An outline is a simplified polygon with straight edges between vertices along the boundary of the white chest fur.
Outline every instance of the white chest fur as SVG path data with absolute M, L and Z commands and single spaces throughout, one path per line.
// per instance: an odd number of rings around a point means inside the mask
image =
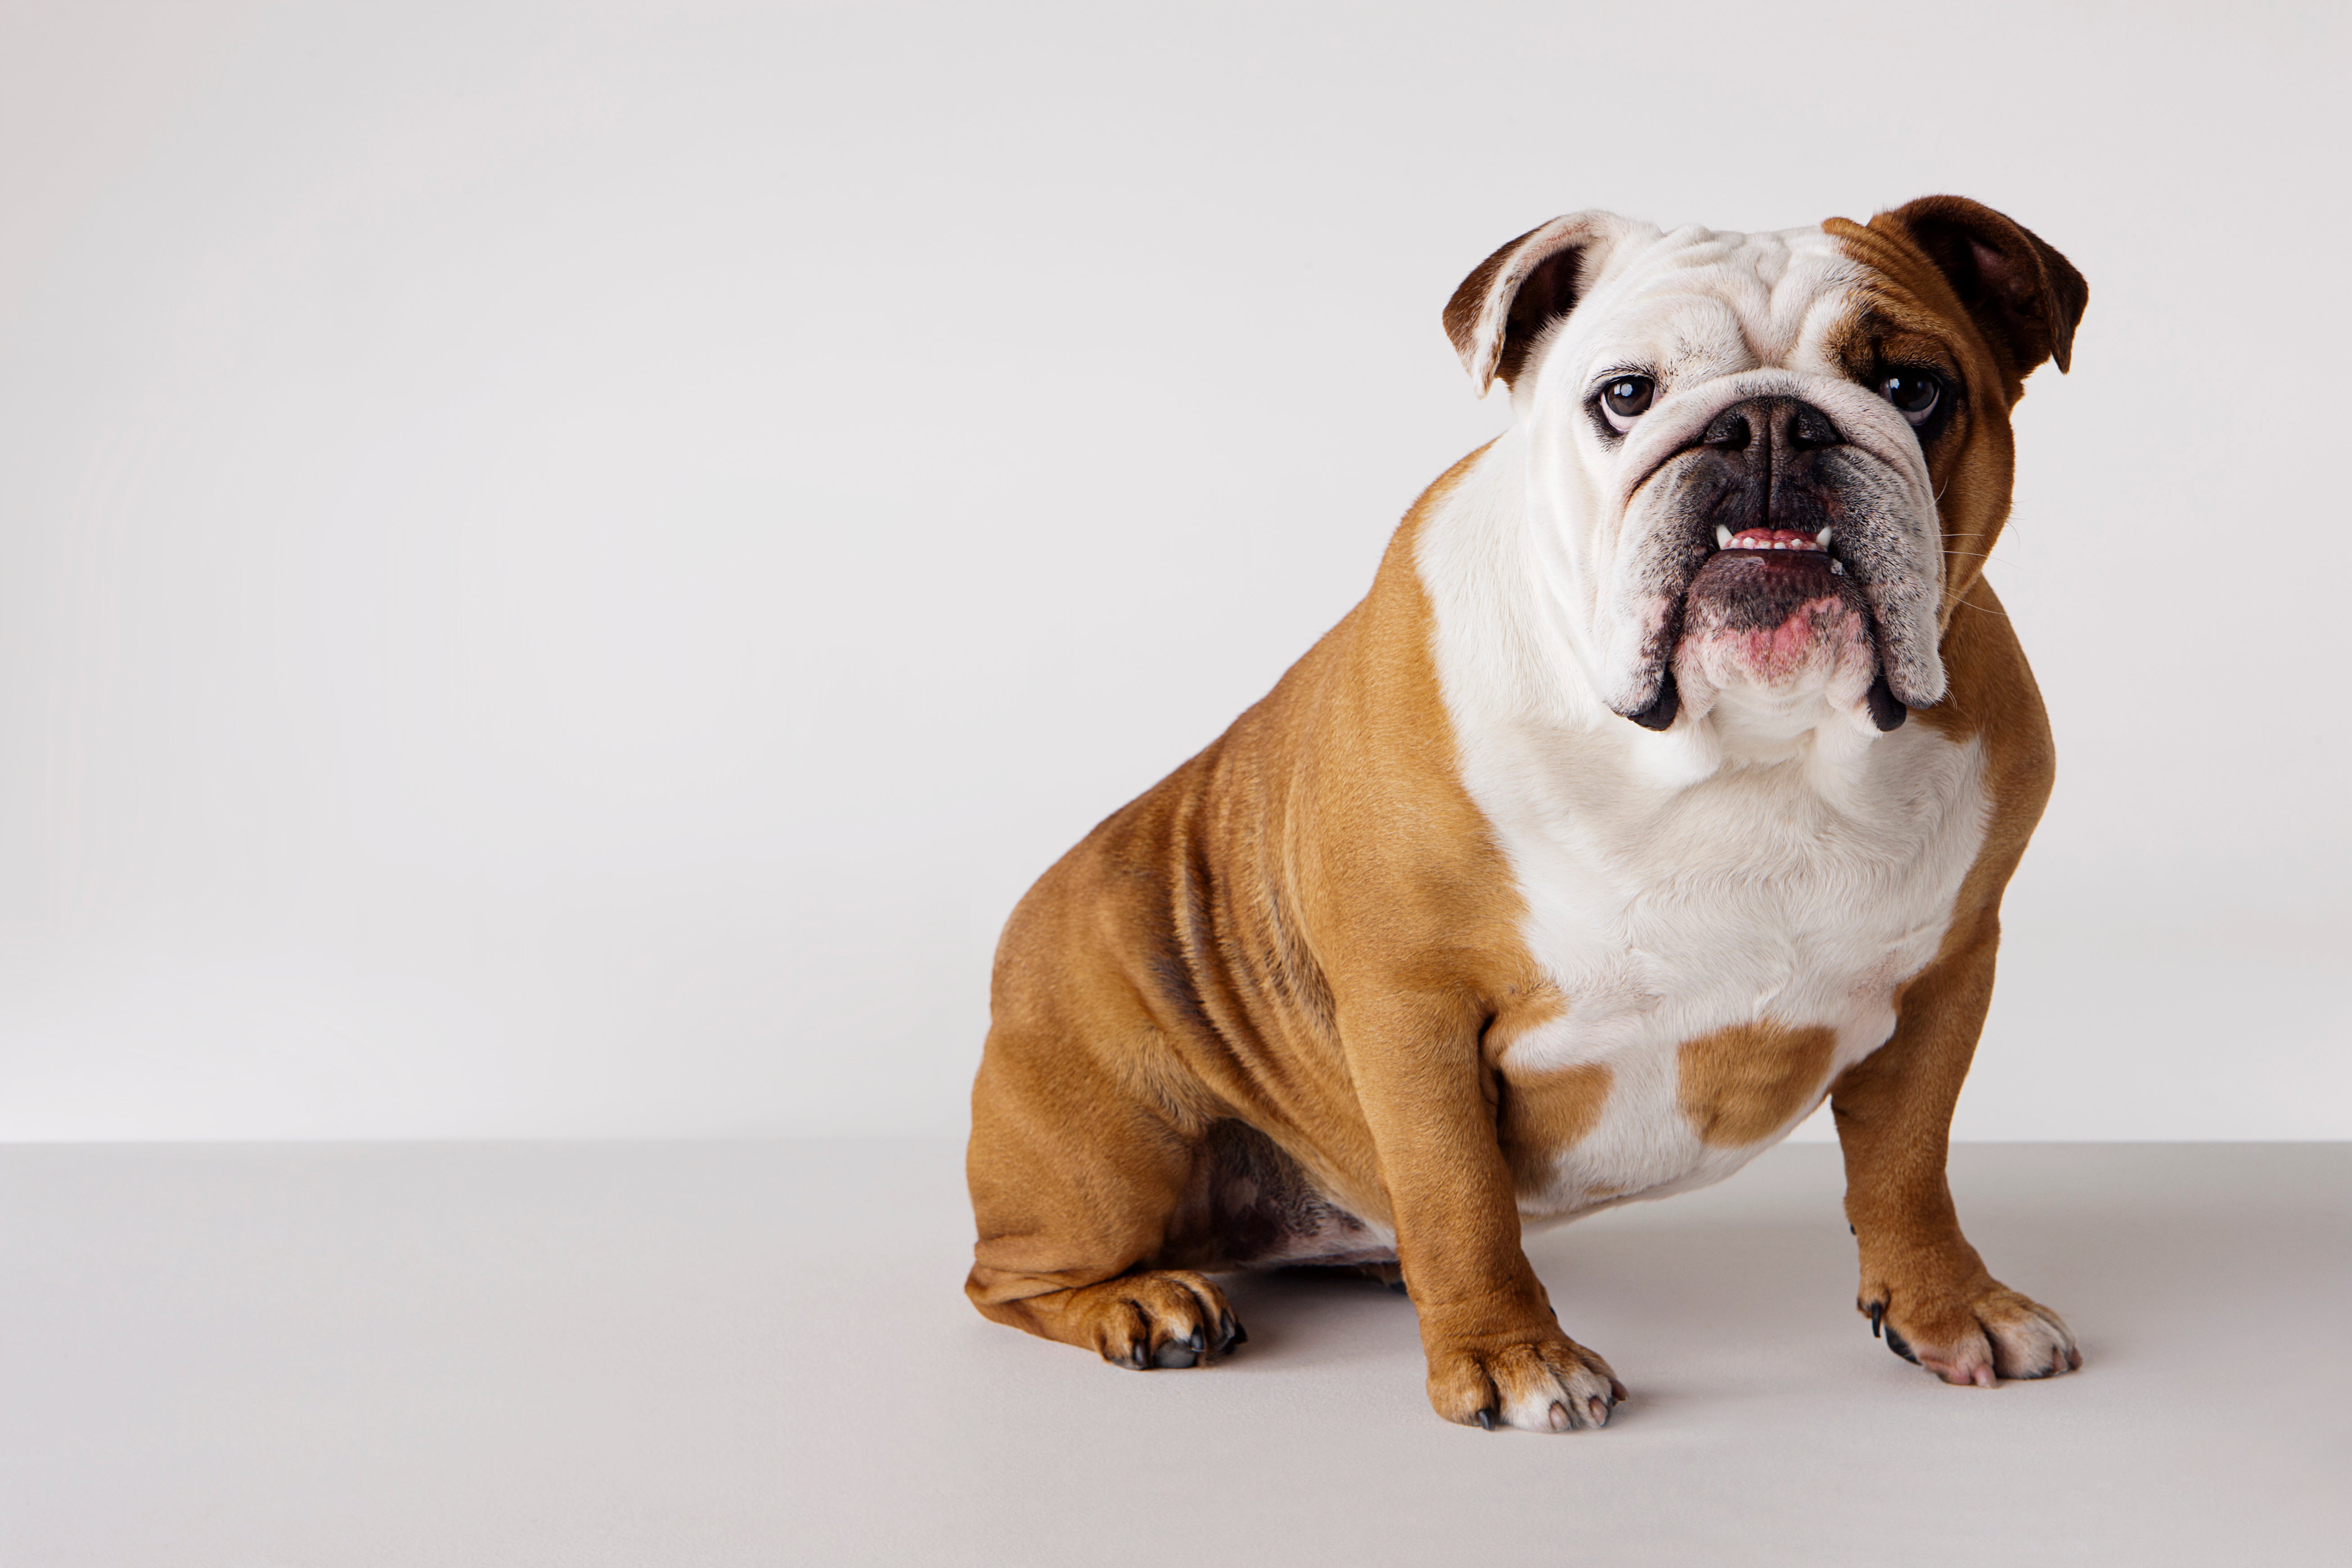
M 1824 712 L 1742 713 L 1737 704 L 1655 735 L 1601 708 L 1579 666 L 1571 596 L 1548 584 L 1507 485 L 1474 471 L 1424 522 L 1417 554 L 1435 615 L 1435 655 L 1465 786 L 1492 826 L 1525 899 L 1524 940 L 1563 1002 L 1560 1012 L 1510 1042 L 1500 1067 L 1512 1082 L 1600 1067 L 1607 1087 L 1597 1117 L 1548 1155 L 1549 1181 L 1522 1184 L 1521 1207 L 1531 1216 L 1562 1216 L 1631 1197 L 1660 1195 L 1720 1179 L 1783 1135 L 1817 1103 L 1837 1074 L 1885 1043 L 1894 1028 L 1895 990 L 1933 959 L 1988 820 L 1979 750 L 1917 723 L 1870 739 Z M 1686 1044 L 1727 1030 L 1758 1026 L 1830 1040 L 1786 1111 L 1733 1139 L 1698 1124 L 1691 1110 Z

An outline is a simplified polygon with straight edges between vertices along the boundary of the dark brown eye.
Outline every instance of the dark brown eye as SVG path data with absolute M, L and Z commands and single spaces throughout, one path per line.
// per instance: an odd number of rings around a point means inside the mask
M 1890 372 L 1883 376 L 1878 385 L 1881 395 L 1897 408 L 1914 426 L 1921 426 L 1931 416 L 1940 403 L 1942 393 L 1941 381 L 1930 373 L 1908 370 Z
M 1604 384 L 1601 395 L 1601 405 L 1611 426 L 1621 433 L 1630 428 L 1632 423 L 1650 407 L 1654 395 L 1654 384 L 1651 378 L 1638 374 L 1615 377 Z

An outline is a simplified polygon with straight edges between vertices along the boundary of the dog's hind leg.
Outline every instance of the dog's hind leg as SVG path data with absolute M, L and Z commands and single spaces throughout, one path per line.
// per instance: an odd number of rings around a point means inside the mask
M 1045 1050 L 1002 1026 L 992 1032 L 974 1090 L 968 1176 L 980 1235 L 965 1291 L 983 1316 L 1046 1338 L 1094 1349 L 1111 1363 L 1139 1370 L 1193 1366 L 1231 1350 L 1247 1338 L 1221 1289 L 1198 1271 L 1151 1267 L 1164 1248 L 1195 1169 L 1198 1142 L 1129 1075 L 1083 1049 Z

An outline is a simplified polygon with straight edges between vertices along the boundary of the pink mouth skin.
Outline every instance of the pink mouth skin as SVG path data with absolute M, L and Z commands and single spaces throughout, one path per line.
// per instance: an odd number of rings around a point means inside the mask
M 1829 555 L 1823 540 L 1798 531 L 1758 528 L 1725 537 L 1689 587 L 1675 665 L 1678 679 L 1687 686 L 1748 687 L 1783 693 L 1814 686 L 1842 700 L 1856 700 L 1876 673 L 1876 654 L 1865 600 L 1857 585 Z
M 1771 687 L 1814 668 L 1822 652 L 1833 653 L 1839 646 L 1868 647 L 1858 620 L 1842 602 L 1831 597 L 1804 602 L 1776 628 L 1721 633 L 1709 663 L 1739 667 L 1757 683 Z

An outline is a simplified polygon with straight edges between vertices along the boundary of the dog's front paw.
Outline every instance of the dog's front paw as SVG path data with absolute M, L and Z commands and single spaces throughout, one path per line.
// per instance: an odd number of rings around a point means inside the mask
M 1614 1406 L 1627 1395 L 1604 1360 L 1553 1329 L 1520 1336 L 1478 1336 L 1429 1347 L 1427 1387 L 1433 1408 L 1446 1419 L 1491 1430 L 1498 1425 L 1536 1432 L 1559 1432 L 1605 1426 Z
M 1857 1303 L 1891 1351 L 1952 1384 L 1992 1387 L 1998 1379 L 2042 1379 L 2078 1369 L 2082 1359 L 2071 1331 L 2056 1312 L 1991 1280 L 1969 1296 L 1939 1299 L 1892 1289 Z

